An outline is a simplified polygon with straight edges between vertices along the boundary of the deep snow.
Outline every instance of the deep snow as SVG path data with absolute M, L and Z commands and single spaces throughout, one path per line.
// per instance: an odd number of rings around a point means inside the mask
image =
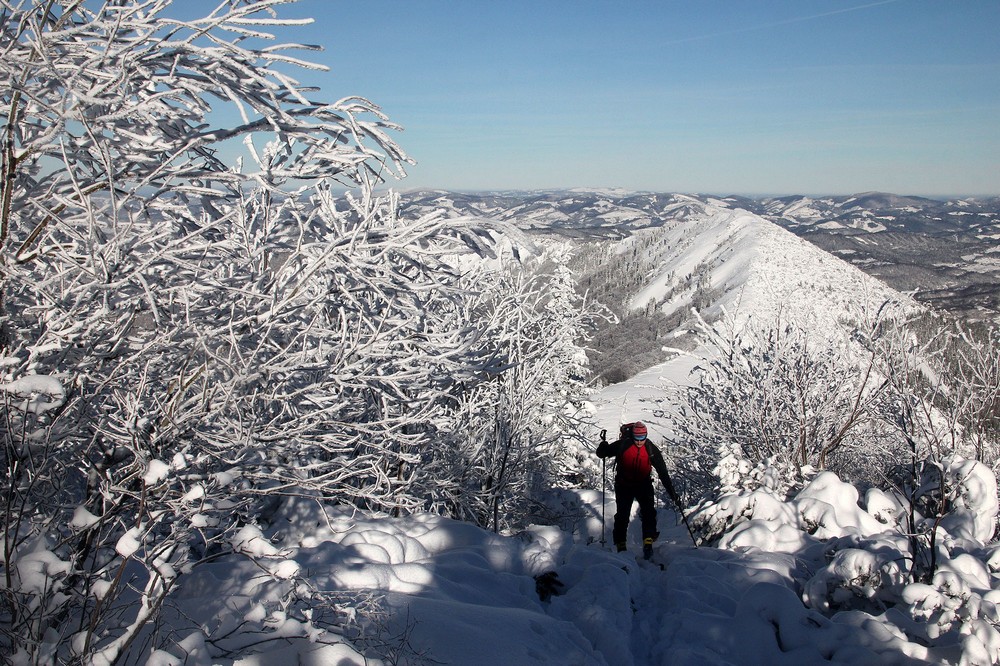
M 823 559 L 822 549 L 801 531 L 776 552 L 753 546 L 774 547 L 764 538 L 772 529 L 743 530 L 741 540 L 729 548 L 695 547 L 667 508 L 658 513 L 663 534 L 652 563 L 637 560 L 639 534 L 631 530 L 629 553 L 612 553 L 601 541 L 600 491 L 567 492 L 560 499 L 577 518 L 571 529 L 537 526 L 513 536 L 499 536 L 449 519 L 427 515 L 397 518 L 334 514 L 328 522 L 312 506 L 303 504 L 292 520 L 276 526 L 283 550 L 273 552 L 276 570 L 297 570 L 318 590 L 378 591 L 386 594 L 385 641 L 390 644 L 405 635 L 404 663 L 438 663 L 461 664 L 712 664 L 933 663 L 948 653 L 933 655 L 883 620 L 856 610 L 828 618 L 801 600 L 801 582 Z M 280 588 L 250 563 L 226 561 L 202 566 L 185 584 L 180 600 L 189 615 L 216 629 L 244 617 L 264 621 L 264 626 L 289 638 L 260 644 L 261 654 L 236 663 L 371 664 L 346 645 L 322 645 L 332 637 L 277 612 Z M 197 654 L 201 639 L 196 632 L 183 644 L 194 649 L 182 663 L 159 652 L 150 664 L 213 664 Z M 562 588 L 545 602 L 538 594 L 535 577 L 555 571 Z M 820 495 L 835 501 L 842 487 Z M 989 654 L 980 644 L 971 654 Z M 616 508 L 608 498 L 607 516 Z

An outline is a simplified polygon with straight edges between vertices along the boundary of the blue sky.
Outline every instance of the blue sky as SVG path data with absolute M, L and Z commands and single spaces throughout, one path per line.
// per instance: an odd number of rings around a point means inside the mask
M 662 1 L 302 0 L 281 15 L 315 17 L 316 24 L 285 36 L 325 47 L 310 58 L 330 66 L 330 72 L 302 78 L 321 87 L 327 100 L 355 94 L 371 99 L 406 129 L 395 138 L 417 163 L 396 189 L 431 187 L 457 190 L 616 187 L 638 190 L 727 194 L 833 194 L 878 190 L 923 195 L 1000 194 L 1000 2 L 993 0 L 888 0 Z

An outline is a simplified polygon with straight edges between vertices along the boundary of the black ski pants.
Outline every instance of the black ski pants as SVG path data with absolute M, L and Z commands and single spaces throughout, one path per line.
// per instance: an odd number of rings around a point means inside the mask
M 654 492 L 652 478 L 637 483 L 615 480 L 615 492 L 617 509 L 614 520 L 613 533 L 613 540 L 616 545 L 625 542 L 633 501 L 638 500 L 641 520 L 643 538 L 656 537 L 656 512 L 654 502 Z

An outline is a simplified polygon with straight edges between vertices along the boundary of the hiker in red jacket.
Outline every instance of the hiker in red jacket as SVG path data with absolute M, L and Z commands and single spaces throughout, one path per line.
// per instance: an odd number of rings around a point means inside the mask
M 614 457 L 616 461 L 614 487 L 617 509 L 614 519 L 613 540 L 619 552 L 626 550 L 626 537 L 633 501 L 638 500 L 641 520 L 643 541 L 643 556 L 648 560 L 652 554 L 652 545 L 658 534 L 656 530 L 656 512 L 654 504 L 654 493 L 651 471 L 655 469 L 666 490 L 674 497 L 673 487 L 662 455 L 658 448 L 647 440 L 647 428 L 641 421 L 622 426 L 620 438 L 613 442 L 602 441 L 595 453 L 602 458 Z

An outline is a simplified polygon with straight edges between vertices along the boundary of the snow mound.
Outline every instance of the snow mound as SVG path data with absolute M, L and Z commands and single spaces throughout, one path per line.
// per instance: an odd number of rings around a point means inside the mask
M 28 375 L 8 383 L 0 385 L 0 390 L 4 391 L 22 402 L 16 403 L 21 410 L 30 413 L 41 414 L 60 407 L 66 402 L 67 396 L 66 390 L 58 378 L 47 375 Z
M 777 628 L 784 654 L 795 655 L 798 648 L 818 649 L 823 660 L 857 659 L 859 663 L 887 663 L 867 652 L 873 644 L 844 642 L 843 623 L 883 634 L 892 652 L 914 659 L 946 663 L 1000 663 L 1000 584 L 996 546 L 988 545 L 998 516 L 996 477 L 984 464 L 954 457 L 941 465 L 942 487 L 928 489 L 953 499 L 939 521 L 923 519 L 916 511 L 910 528 L 903 498 L 875 489 L 867 490 L 863 503 L 856 488 L 829 472 L 820 473 L 787 500 L 767 488 L 732 489 L 694 512 L 690 520 L 721 548 L 755 558 L 774 558 L 781 553 L 793 558 L 783 582 L 788 589 L 801 591 L 794 605 L 786 592 L 769 592 L 741 615 L 766 621 Z M 783 625 L 809 626 L 801 635 L 782 637 Z M 814 634 L 816 627 L 836 627 Z

